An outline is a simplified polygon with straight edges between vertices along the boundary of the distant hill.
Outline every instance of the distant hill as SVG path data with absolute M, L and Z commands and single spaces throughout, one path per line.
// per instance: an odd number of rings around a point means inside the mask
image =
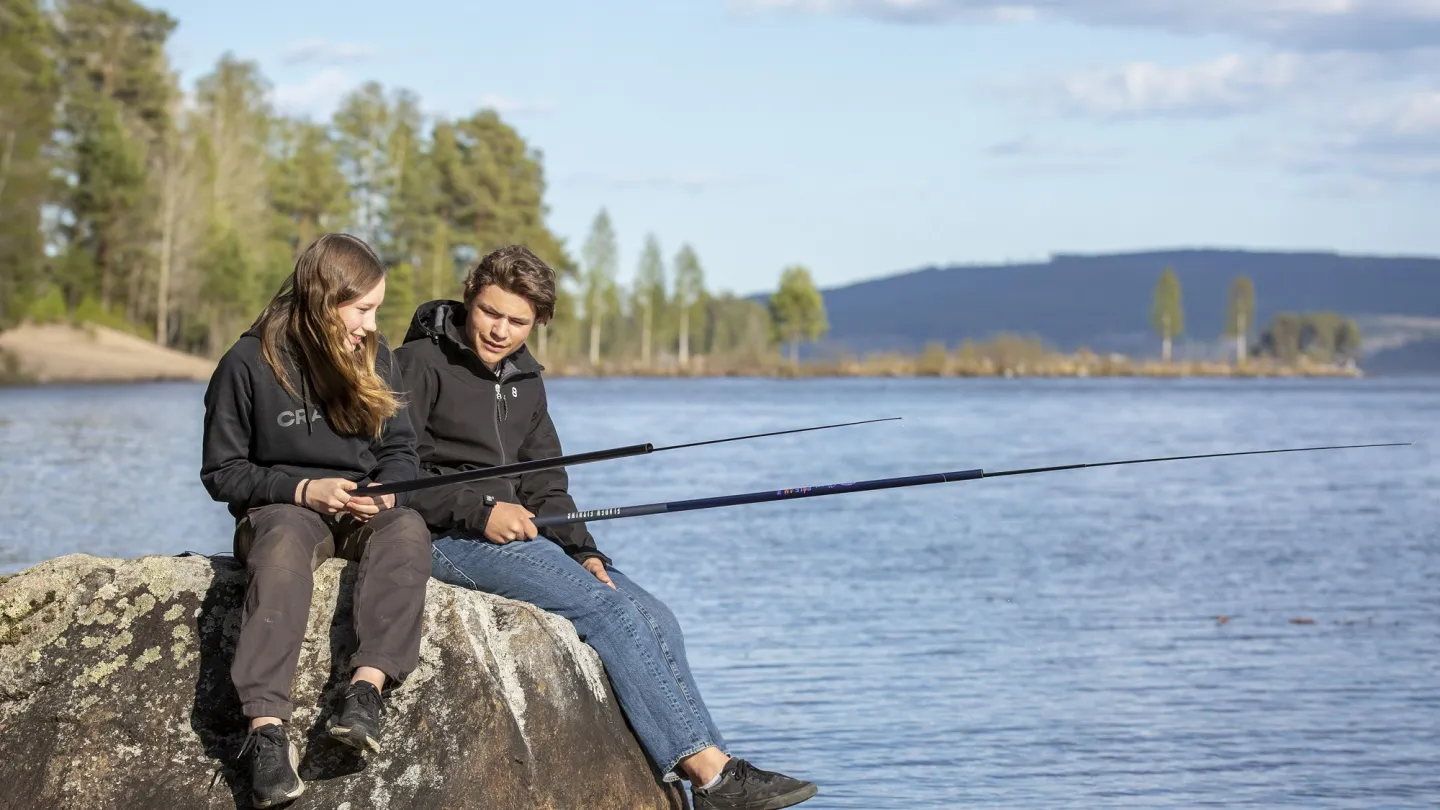
M 1280 311 L 1334 310 L 1357 319 L 1365 336 L 1367 369 L 1377 371 L 1440 370 L 1440 258 L 1387 258 L 1318 253 L 1291 253 L 1224 250 L 1180 250 L 1106 255 L 1057 255 L 1044 264 L 932 267 L 823 290 L 831 330 L 812 353 L 918 350 L 931 340 L 954 346 L 966 337 L 982 339 L 1000 332 L 1029 333 L 1064 352 L 1080 348 L 1137 355 L 1159 354 L 1159 342 L 1148 326 L 1148 311 L 1155 282 L 1164 268 L 1173 266 L 1182 284 L 1186 332 L 1176 344 L 1177 357 L 1216 356 L 1225 350 L 1221 339 L 1229 286 L 1236 275 L 1249 275 L 1255 284 L 1258 321 L 1263 325 Z

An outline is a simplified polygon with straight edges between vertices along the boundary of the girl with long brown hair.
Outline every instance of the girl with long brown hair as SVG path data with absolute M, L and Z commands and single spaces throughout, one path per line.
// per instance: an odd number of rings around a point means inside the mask
M 201 479 L 209 493 L 236 517 L 235 554 L 246 565 L 249 578 L 231 675 L 251 729 L 244 745 L 255 807 L 267 807 L 297 798 L 305 788 L 297 773 L 298 753 L 285 728 L 293 712 L 290 694 L 309 615 L 313 569 L 332 556 L 359 562 L 352 615 L 359 647 L 349 662 L 354 674 L 330 726 L 330 736 L 361 750 L 378 751 L 385 682 L 402 682 L 418 663 L 424 596 L 431 565 L 430 534 L 423 520 L 393 495 L 371 498 L 350 495 L 361 484 L 407 480 L 418 475 L 415 435 L 401 400 L 399 370 L 375 323 L 385 293 L 385 265 L 364 241 L 344 233 L 322 235 L 298 257 L 293 272 L 260 316 L 219 361 L 206 392 Z

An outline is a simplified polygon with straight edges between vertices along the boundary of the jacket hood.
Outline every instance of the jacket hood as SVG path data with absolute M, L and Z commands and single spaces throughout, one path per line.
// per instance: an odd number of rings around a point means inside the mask
M 419 340 L 429 340 L 439 343 L 448 343 L 451 347 L 475 355 L 464 336 L 465 310 L 463 302 L 447 299 L 437 299 L 422 304 L 417 307 L 403 341 L 409 343 Z M 529 352 L 527 345 L 523 344 L 503 360 L 512 364 L 517 370 L 532 373 L 540 372 L 544 369 Z
M 402 342 L 407 343 L 420 339 L 447 337 L 461 343 L 458 326 L 452 326 L 455 330 L 455 335 L 448 335 L 447 326 L 453 324 L 458 315 L 463 323 L 463 304 L 457 300 L 439 299 L 420 304 L 416 310 Z

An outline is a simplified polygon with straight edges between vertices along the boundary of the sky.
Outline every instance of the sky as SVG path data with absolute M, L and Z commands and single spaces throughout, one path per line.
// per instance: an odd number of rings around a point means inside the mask
M 710 288 L 746 294 L 772 290 L 784 266 L 802 263 L 824 288 L 933 265 L 1042 261 L 1052 254 L 1204 247 L 1405 255 L 1440 253 L 1440 0 L 823 0 L 391 1 L 166 0 L 156 3 L 179 21 L 168 50 L 187 88 L 226 52 L 259 63 L 279 111 L 324 119 L 346 93 L 367 80 L 416 92 L 432 115 L 460 117 L 491 106 L 544 156 L 550 224 L 577 256 L 593 217 L 604 206 L 619 236 L 622 280 L 632 276 L 646 234 L 654 233 L 668 259 L 686 242 L 698 252 Z

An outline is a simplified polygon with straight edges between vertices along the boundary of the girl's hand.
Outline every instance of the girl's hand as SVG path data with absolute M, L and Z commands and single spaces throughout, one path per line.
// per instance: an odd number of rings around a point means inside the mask
M 341 478 L 310 479 L 307 484 L 302 484 L 305 501 L 302 505 L 320 514 L 335 514 L 345 509 L 351 499 L 347 492 L 358 488 L 354 482 Z
M 367 521 L 381 510 L 394 508 L 394 494 L 387 494 L 376 498 L 364 496 L 355 496 L 350 498 L 346 505 L 346 510 L 358 520 L 362 522 Z

